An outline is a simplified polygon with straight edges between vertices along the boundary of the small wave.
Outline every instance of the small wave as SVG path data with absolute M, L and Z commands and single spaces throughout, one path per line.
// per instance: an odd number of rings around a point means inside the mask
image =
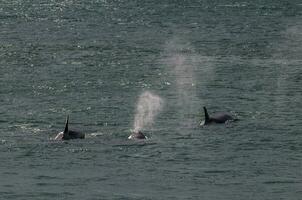
M 68 152 L 75 153 L 85 152 L 89 152 L 90 150 L 87 148 L 71 148 L 73 149 L 68 149 Z
M 58 183 L 53 183 L 45 182 L 47 183 L 43 182 L 39 182 L 35 184 L 38 186 L 48 186 L 46 187 L 52 186 L 56 186 L 57 184 Z
M 72 196 L 75 194 L 68 192 L 62 192 L 58 193 L 52 192 L 40 192 L 36 194 L 37 196 L 41 197 L 41 196 L 46 198 L 48 197 L 58 199 L 62 197 L 63 196 Z
M 106 134 L 101 132 L 97 132 L 95 133 L 86 134 L 86 136 L 95 137 L 102 136 Z
M 18 175 L 20 173 L 14 172 L 4 172 L 1 174 L 10 175 Z
M 203 172 L 210 174 L 215 174 L 226 173 L 230 172 L 230 170 L 206 170 Z
M 265 181 L 262 183 L 267 184 L 288 184 L 301 183 L 299 181 L 289 180 L 276 180 L 272 181 Z
M 238 8 L 245 7 L 248 5 L 244 3 L 236 3 L 234 4 L 229 4 L 217 5 L 220 7 L 229 7 Z
M 43 175 L 39 175 L 39 176 L 34 177 L 34 179 L 41 180 L 42 179 L 53 180 L 62 179 L 62 178 L 54 176 Z
M 33 124 L 20 124 L 18 125 L 14 125 L 14 127 L 20 128 L 20 129 L 25 131 L 29 131 L 35 134 L 42 132 L 43 131 L 39 128 L 33 127 Z

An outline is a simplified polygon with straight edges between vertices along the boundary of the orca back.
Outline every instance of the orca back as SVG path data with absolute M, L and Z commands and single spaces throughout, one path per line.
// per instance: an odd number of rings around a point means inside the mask
M 228 121 L 235 121 L 233 117 L 230 115 L 226 113 L 219 113 L 215 114 L 210 117 L 207 111 L 206 107 L 203 107 L 204 111 L 205 119 L 203 124 L 201 125 L 206 125 L 212 123 L 226 123 Z
M 146 136 L 140 131 L 136 132 L 134 132 L 127 138 L 130 139 L 146 139 Z
M 69 133 L 69 139 L 84 139 L 85 138 L 85 134 L 75 131 L 70 130 Z
M 69 123 L 69 115 L 67 115 L 65 126 L 65 129 L 64 130 L 62 139 L 64 140 L 75 139 L 83 139 L 85 138 L 85 134 L 83 133 L 71 130 L 70 131 L 68 127 Z
M 218 114 L 217 114 L 211 117 L 211 120 L 216 123 L 226 123 L 224 122 L 229 121 L 233 120 L 233 117 L 226 113 L 220 113 Z

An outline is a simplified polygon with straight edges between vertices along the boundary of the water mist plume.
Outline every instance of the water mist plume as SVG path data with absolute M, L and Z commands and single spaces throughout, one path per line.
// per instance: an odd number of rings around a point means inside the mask
M 162 110 L 163 105 L 164 101 L 158 96 L 148 91 L 146 91 L 140 95 L 137 105 L 135 117 L 134 122 L 134 132 L 137 132 L 143 129 L 143 128 L 150 127 L 153 123 L 157 114 Z
M 195 75 L 198 70 L 197 65 L 198 67 L 202 63 L 201 56 L 197 54 L 192 46 L 187 42 L 178 40 L 176 37 L 167 43 L 165 47 L 165 58 L 164 63 L 166 64 L 168 72 L 172 75 L 175 81 L 175 87 L 177 94 L 178 113 L 180 116 L 178 117 L 182 119 L 181 123 L 183 127 L 184 126 L 189 126 L 194 123 L 193 120 L 186 116 L 195 112 L 201 104 L 201 100 L 197 98 L 196 89 L 196 82 Z

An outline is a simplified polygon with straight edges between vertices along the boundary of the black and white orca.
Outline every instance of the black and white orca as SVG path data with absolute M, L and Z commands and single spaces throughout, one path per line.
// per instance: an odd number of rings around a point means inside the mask
M 146 139 L 147 137 L 140 131 L 135 131 L 127 138 L 130 139 L 140 139 L 138 140 L 142 139 Z
M 235 121 L 238 119 L 234 119 L 230 114 L 226 113 L 220 113 L 214 114 L 214 115 L 210 117 L 207 111 L 206 107 L 203 107 L 204 110 L 205 120 L 200 123 L 201 126 L 206 125 L 214 123 L 225 123 L 229 121 Z
M 66 119 L 65 127 L 64 132 L 62 132 L 58 133 L 56 137 L 55 136 L 55 140 L 62 140 L 79 139 L 83 139 L 85 138 L 85 134 L 83 133 L 71 130 L 70 131 L 68 127 L 69 119 L 69 114 Z

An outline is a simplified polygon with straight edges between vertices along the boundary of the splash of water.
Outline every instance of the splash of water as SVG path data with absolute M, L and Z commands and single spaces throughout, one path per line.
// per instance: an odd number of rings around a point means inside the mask
M 146 91 L 140 95 L 137 105 L 135 117 L 134 122 L 134 132 L 137 132 L 147 127 L 150 127 L 154 122 L 156 115 L 162 110 L 164 101 L 157 95 L 153 94 L 148 91 Z

